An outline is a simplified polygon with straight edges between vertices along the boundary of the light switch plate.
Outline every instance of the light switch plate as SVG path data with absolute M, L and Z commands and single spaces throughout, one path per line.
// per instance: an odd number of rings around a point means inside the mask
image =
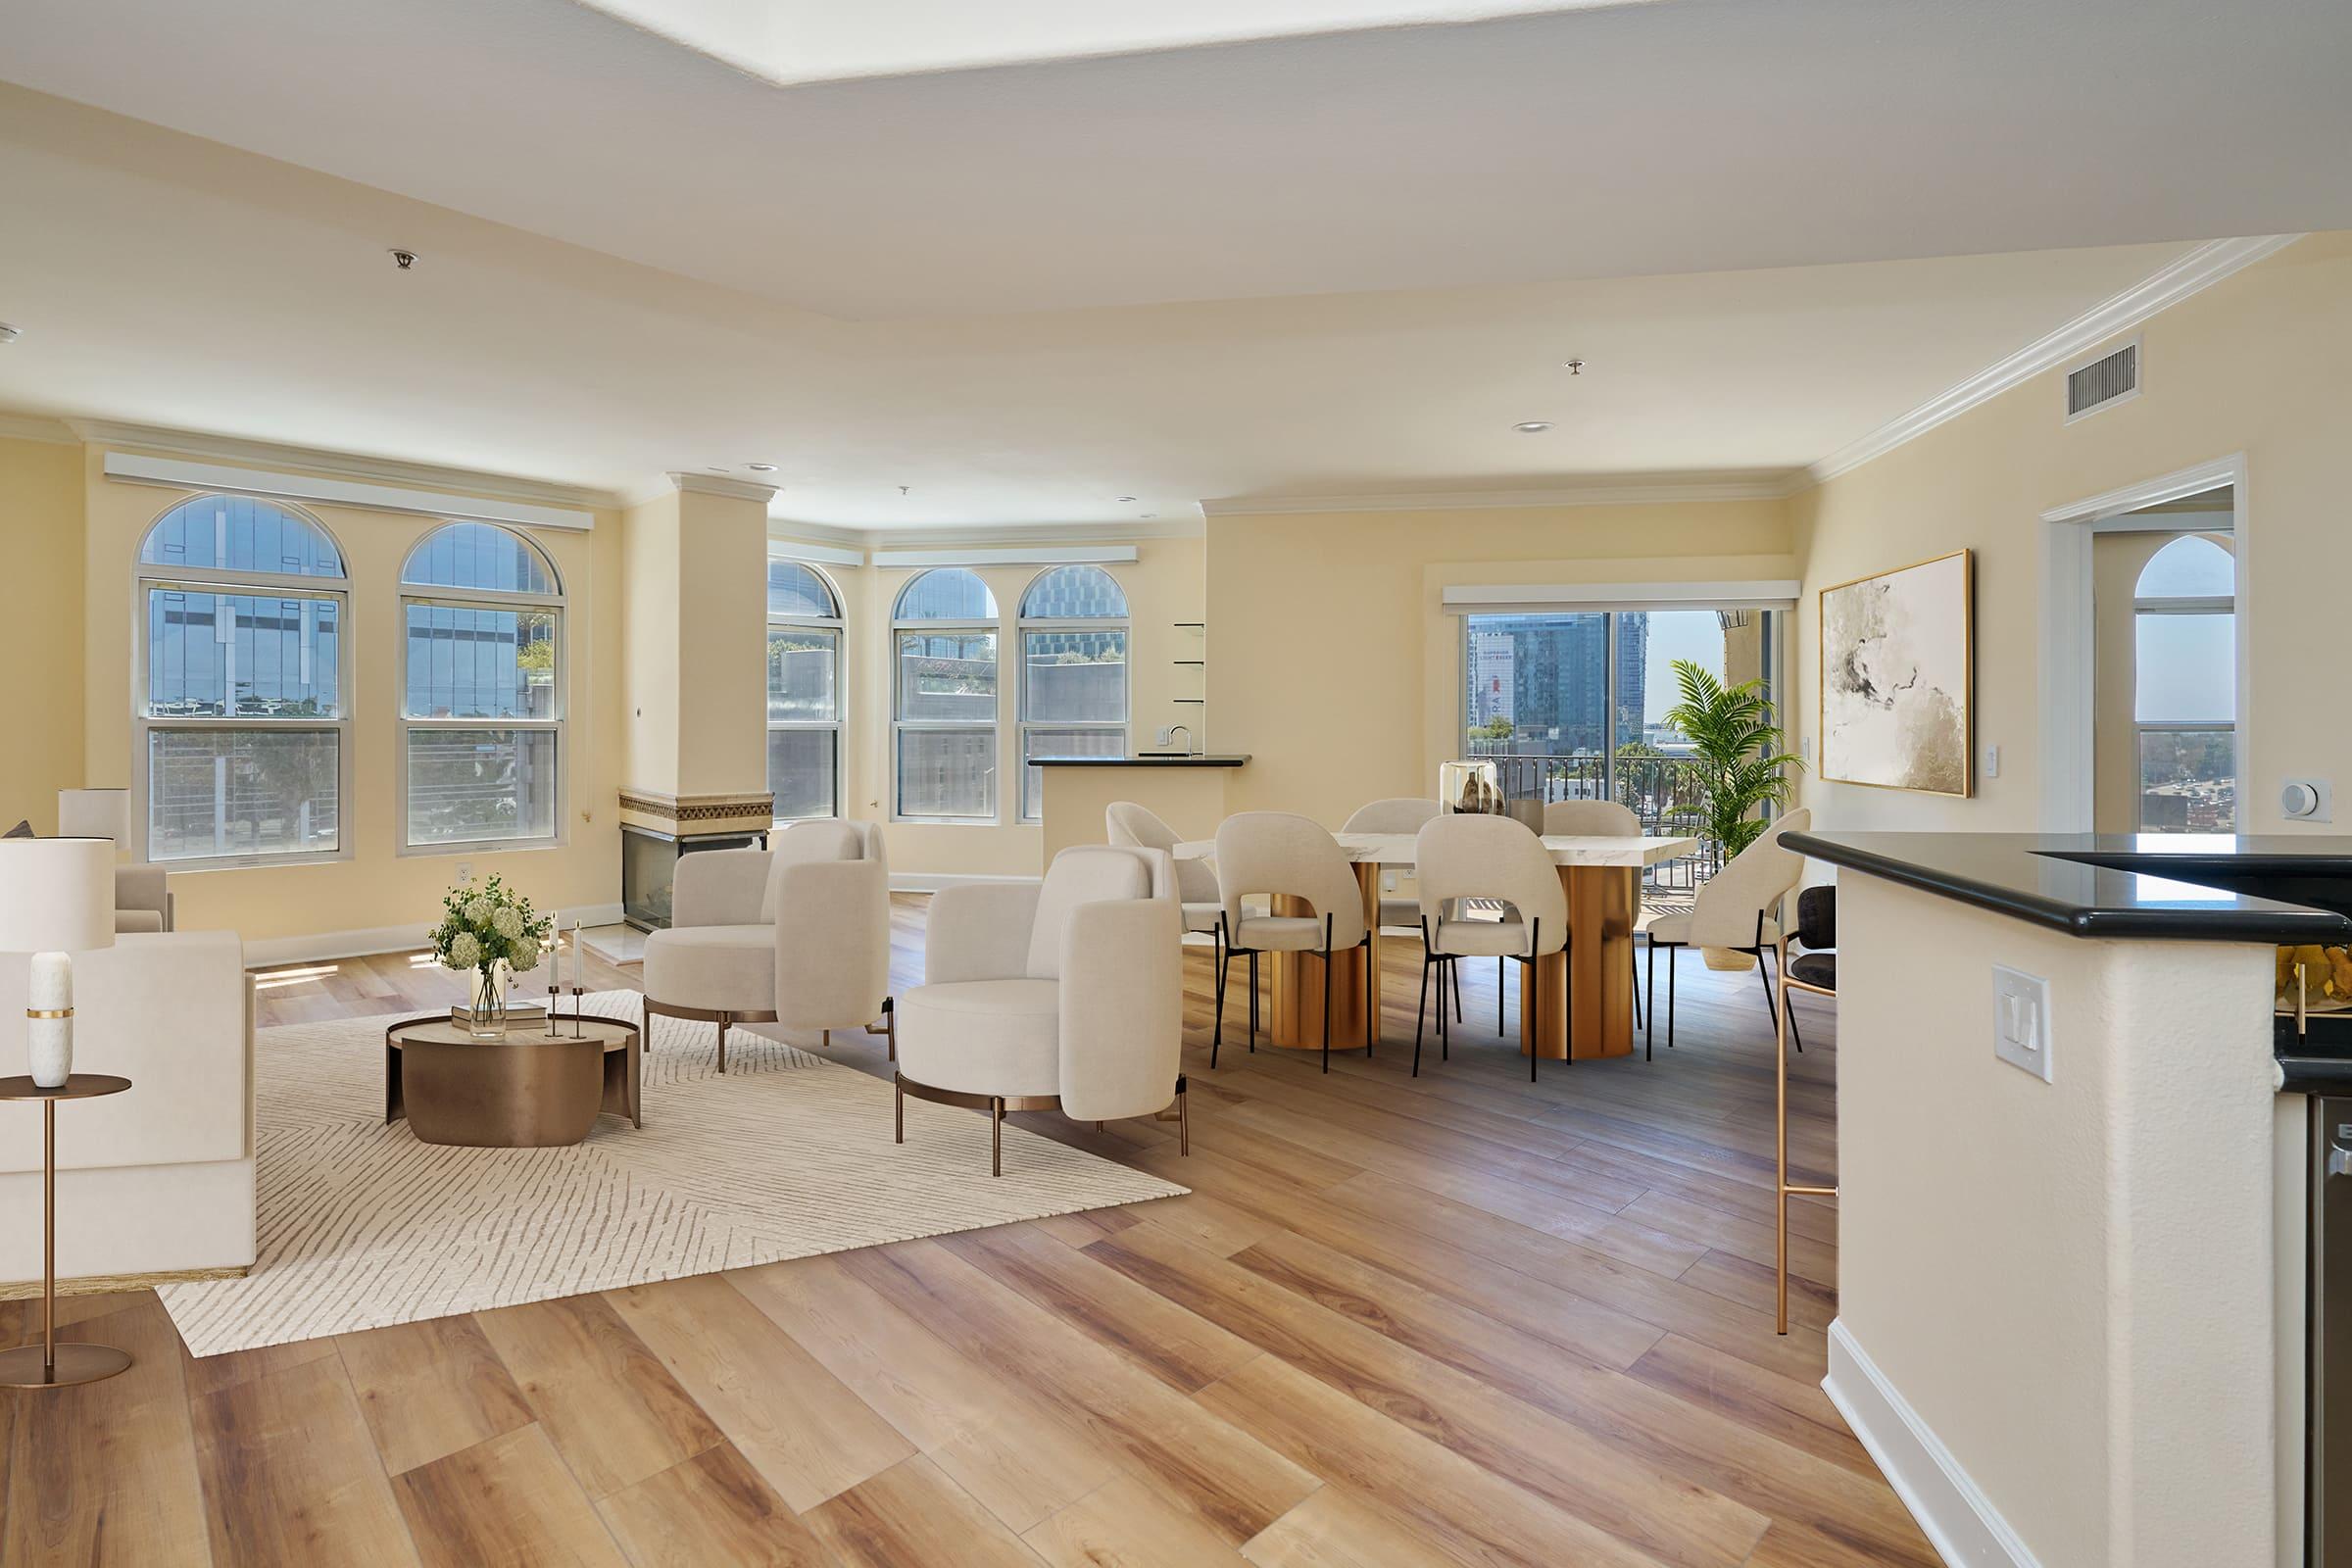
M 1997 963 L 1993 967 L 1994 1044 L 1996 1057 L 2047 1082 L 2052 1081 L 2051 1014 L 2048 981 Z
M 1997 778 L 2000 773 L 2000 749 L 1996 744 L 1983 748 L 1982 768 L 1982 776 L 1987 779 Z

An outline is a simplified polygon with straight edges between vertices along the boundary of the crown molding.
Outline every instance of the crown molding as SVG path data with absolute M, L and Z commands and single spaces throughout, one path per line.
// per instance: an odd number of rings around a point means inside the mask
M 776 486 L 741 480 L 726 476 L 686 471 L 670 471 L 666 477 L 675 492 L 699 494 L 755 502 L 764 507 L 779 492 Z
M 1803 469 L 1802 489 L 1816 485 L 1876 459 L 2009 390 L 2127 331 L 2166 310 L 2296 242 L 2301 233 L 2213 240 L 2195 247 L 2132 287 L 2112 297 L 1992 366 Z
M 0 438 L 62 445 L 79 445 L 79 437 L 62 420 L 40 416 L 0 413 Z
M 1200 503 L 1208 516 L 1311 514 L 1361 512 L 1410 512 L 1775 500 L 1787 497 L 1804 470 L 1755 470 L 1718 475 L 1602 477 L 1541 489 L 1219 498 Z
M 293 469 L 403 488 L 419 488 L 567 510 L 616 510 L 620 500 L 613 492 L 442 466 L 412 463 L 304 447 L 98 419 L 70 418 L 64 421 L 80 441 L 235 464 Z

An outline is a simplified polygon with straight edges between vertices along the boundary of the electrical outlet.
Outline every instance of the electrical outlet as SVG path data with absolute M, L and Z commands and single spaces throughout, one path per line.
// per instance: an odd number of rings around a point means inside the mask
M 2052 1081 L 2050 995 L 2048 981 L 1997 963 L 1993 965 L 1994 1046 L 1996 1057 L 2046 1082 Z
M 456 865 L 457 878 L 462 883 L 469 883 L 472 879 L 472 865 L 470 861 L 461 860 Z

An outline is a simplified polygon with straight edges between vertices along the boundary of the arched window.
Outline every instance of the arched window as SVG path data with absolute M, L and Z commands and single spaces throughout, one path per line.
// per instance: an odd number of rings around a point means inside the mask
M 1020 820 L 1042 820 L 1042 769 L 1032 764 L 1040 758 L 1118 757 L 1127 753 L 1129 706 L 1127 600 L 1113 578 L 1099 565 L 1060 565 L 1044 570 L 1023 593 L 1020 609 L 1022 662 L 1019 734 L 1024 764 Z
M 201 495 L 172 506 L 149 528 L 139 552 L 135 581 L 141 605 L 133 722 L 144 764 L 141 792 L 148 860 L 267 861 L 339 855 L 349 706 L 342 639 L 347 610 L 342 555 L 321 524 L 293 507 L 241 495 Z
M 439 525 L 412 550 L 402 569 L 402 638 L 403 844 L 409 848 L 554 842 L 561 828 L 563 595 L 558 575 L 535 544 L 504 527 L 469 521 Z
M 2135 581 L 2133 708 L 2139 790 L 2138 831 L 2234 831 L 2236 683 L 2235 566 L 2232 552 L 2206 534 L 2180 534 L 2150 556 Z
M 829 583 L 812 566 L 777 558 L 769 562 L 767 587 L 767 778 L 773 797 L 773 816 L 777 820 L 839 816 L 842 618 L 838 598 Z
M 992 593 L 976 574 L 958 567 L 921 571 L 899 594 L 893 613 L 895 817 L 993 821 L 998 817 L 997 781 L 999 695 L 998 609 Z

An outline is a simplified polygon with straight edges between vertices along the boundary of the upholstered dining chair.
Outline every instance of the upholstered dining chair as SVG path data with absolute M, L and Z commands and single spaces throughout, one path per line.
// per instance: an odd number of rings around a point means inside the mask
M 1220 918 L 1221 949 L 1216 989 L 1216 1026 L 1212 1037 L 1211 1069 L 1216 1065 L 1230 964 L 1236 954 L 1247 956 L 1250 990 L 1250 1049 L 1253 1053 L 1258 1013 L 1257 956 L 1264 952 L 1314 953 L 1321 960 L 1324 996 L 1322 1043 L 1323 1070 L 1329 1071 L 1332 954 L 1357 946 L 1366 950 L 1366 1027 L 1363 1048 L 1369 1055 L 1377 1033 L 1378 976 L 1371 961 L 1371 931 L 1364 918 L 1361 894 L 1348 858 L 1329 832 L 1309 818 L 1285 812 L 1255 811 L 1229 816 L 1216 833 L 1217 873 L 1223 909 Z M 1298 899 L 1308 906 L 1307 914 L 1250 913 L 1244 902 L 1257 896 Z
M 905 1096 L 986 1110 L 991 1120 L 992 1175 L 1003 1174 L 1002 1123 L 1010 1110 L 1056 1109 L 1073 1119 L 1099 1121 L 1157 1114 L 1175 1104 L 1181 1152 L 1190 1152 L 1185 1081 L 1181 1071 L 1181 959 L 1174 861 L 1161 850 L 1120 846 L 1076 846 L 1059 852 L 1040 884 L 975 884 L 945 889 L 933 897 L 927 929 L 925 982 L 896 999 L 900 1053 L 896 1088 L 896 1142 L 905 1143 Z
M 1610 800 L 1571 800 L 1548 803 L 1544 806 L 1543 832 L 1545 836 L 1570 836 L 1640 837 L 1642 831 L 1639 816 L 1631 808 Z M 1637 1027 L 1643 1023 L 1642 999 L 1639 983 L 1639 956 L 1629 948 L 1628 958 L 1635 971 L 1634 999 Z
M 1375 800 L 1356 809 L 1343 825 L 1343 832 L 1374 834 L 1416 834 L 1422 825 L 1443 812 L 1443 804 L 1435 798 L 1404 797 Z M 1416 898 L 1395 897 L 1384 893 L 1378 901 L 1379 926 L 1382 932 L 1404 936 L 1419 935 L 1419 905 Z M 1457 1022 L 1461 1011 L 1459 974 L 1453 974 L 1453 996 Z
M 1516 818 L 1482 814 L 1437 816 L 1420 829 L 1415 847 L 1424 954 L 1421 1004 L 1417 1013 L 1413 1077 L 1418 1074 L 1430 971 L 1473 956 L 1517 960 L 1521 968 L 1521 1006 L 1528 1023 L 1530 1079 L 1537 1079 L 1541 1036 L 1541 987 L 1532 983 L 1537 960 L 1567 950 L 1570 939 L 1566 894 L 1558 870 L 1537 834 Z M 1504 907 L 1499 920 L 1463 918 L 1463 900 L 1498 901 Z M 1449 1056 L 1442 981 L 1438 1016 L 1442 1060 Z
M 879 825 L 834 818 L 796 822 L 771 837 L 771 848 L 699 852 L 681 856 L 674 870 L 672 926 L 647 938 L 643 971 L 646 1015 L 716 1022 L 719 1072 L 726 1072 L 728 1031 L 737 1024 L 769 1023 L 829 1031 L 892 1020 L 888 990 L 888 870 Z M 807 879 L 793 874 L 804 867 L 853 865 Z
M 1656 1019 L 1656 955 L 1661 948 L 1668 950 L 1667 1044 L 1674 1045 L 1675 955 L 1684 947 L 1719 948 L 1746 955 L 1756 960 L 1770 1018 L 1778 1029 L 1773 978 L 1762 956 L 1781 944 L 1781 904 L 1801 878 L 1805 858 L 1780 843 L 1785 833 L 1806 829 L 1810 820 L 1809 809 L 1786 812 L 1697 890 L 1691 908 L 1660 915 L 1649 922 L 1648 1001 L 1650 1033 L 1645 1033 L 1645 1057 Z
M 1205 858 L 1187 858 L 1174 861 L 1184 931 L 1216 935 L 1221 903 L 1213 861 Z M 1133 802 L 1113 802 L 1105 809 L 1106 834 L 1109 845 L 1163 851 L 1173 858 L 1180 838 L 1173 828 L 1150 808 Z

